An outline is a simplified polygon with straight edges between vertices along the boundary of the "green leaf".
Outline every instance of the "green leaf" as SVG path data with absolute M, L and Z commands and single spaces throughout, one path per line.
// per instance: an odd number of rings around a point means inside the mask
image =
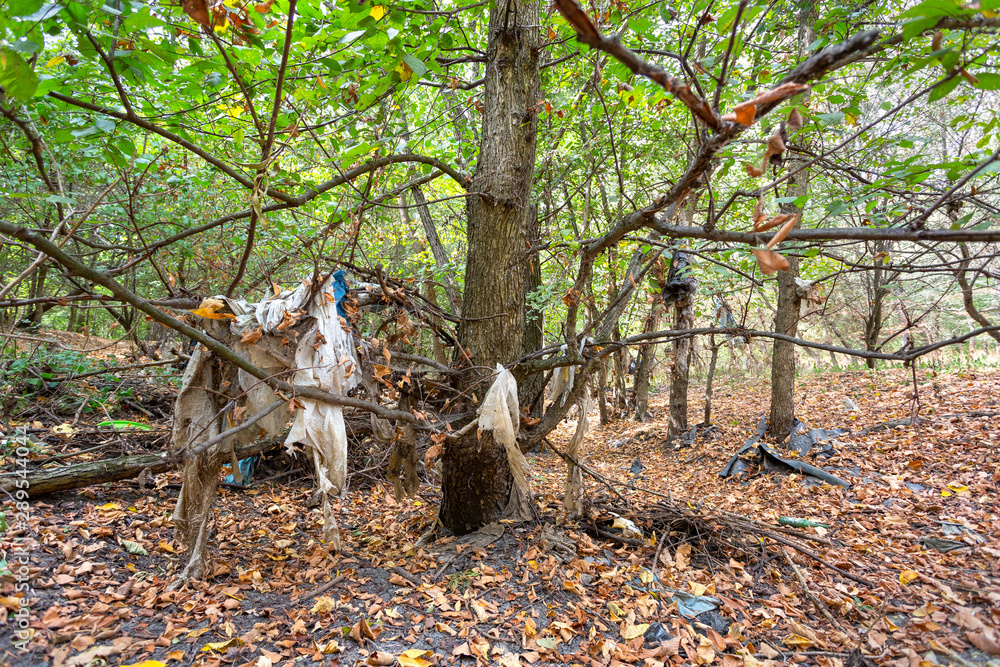
M 978 80 L 978 83 L 974 84 L 976 88 L 984 90 L 1000 90 L 1000 74 L 994 73 L 983 72 L 974 74 Z
M 942 66 L 946 72 L 950 72 L 957 66 L 960 56 L 958 52 L 951 50 L 949 50 L 940 57 Z
M 147 556 L 149 555 L 146 549 L 141 545 L 132 541 L 123 539 L 121 542 L 122 547 L 129 553 L 135 555 Z
M 955 0 L 925 0 L 916 6 L 900 15 L 901 18 L 930 17 L 958 16 L 966 12 L 961 4 Z
M 22 16 L 36 12 L 42 6 L 42 0 L 10 0 L 7 4 L 7 14 L 12 17 L 17 17 Z
M 23 103 L 31 99 L 39 83 L 38 77 L 18 53 L 7 47 L 3 47 L 0 51 L 0 86 L 4 87 L 11 96 Z
M 902 31 L 903 40 L 907 41 L 934 27 L 939 21 L 939 17 L 933 17 L 929 18 L 924 18 L 911 21 L 904 23 Z
M 340 44 L 343 44 L 351 42 L 360 37 L 367 31 L 363 30 L 357 30 L 348 33 L 342 37 L 339 41 Z
M 933 102 L 945 97 L 957 87 L 960 81 L 960 76 L 954 76 L 949 80 L 935 88 L 930 94 L 928 101 Z
M 63 7 L 58 4 L 46 4 L 28 15 L 21 15 L 17 20 L 29 22 L 39 22 L 52 17 L 62 11 Z M 38 8 L 37 3 L 30 2 L 18 3 L 19 4 L 30 5 Z M 19 16 L 12 11 L 11 14 L 15 16 Z
M 836 125 L 843 121 L 845 116 L 843 112 L 834 112 L 830 113 L 825 113 L 815 114 L 814 117 L 820 121 L 822 126 Z
M 81 138 L 89 136 L 96 134 L 100 131 L 97 127 L 92 125 L 82 129 L 71 131 L 72 137 Z
M 33 53 L 39 50 L 40 46 L 39 44 L 31 40 L 23 39 L 11 43 L 10 48 L 21 53 Z
M 54 195 L 47 196 L 44 201 L 52 203 L 75 204 L 76 200 L 70 197 L 66 197 L 52 194 Z
M 116 128 L 116 123 L 109 118 L 99 118 L 95 120 L 95 126 L 100 130 L 106 133 L 112 133 Z
M 424 62 L 413 56 L 408 54 L 407 54 L 402 57 L 403 60 L 417 76 L 422 76 L 427 72 L 427 68 Z

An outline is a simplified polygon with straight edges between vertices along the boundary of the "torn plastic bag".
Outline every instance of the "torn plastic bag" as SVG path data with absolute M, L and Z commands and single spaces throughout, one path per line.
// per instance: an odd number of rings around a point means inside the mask
M 259 459 L 258 455 L 242 459 L 238 463 L 238 467 L 242 477 L 242 484 L 246 485 L 250 483 L 254 474 L 256 465 Z M 224 478 L 224 482 L 228 484 L 236 484 L 235 479 L 233 474 L 229 474 Z
M 781 457 L 761 441 L 762 435 L 758 433 L 748 439 L 733 456 L 719 474 L 723 479 L 744 471 L 749 466 L 741 457 L 756 448 L 756 454 L 760 461 L 766 468 L 774 470 L 785 470 L 790 469 L 805 475 L 811 476 L 833 485 L 850 488 L 850 483 L 822 469 L 795 459 L 786 459 Z
M 721 602 L 718 598 L 711 596 L 696 596 L 692 594 L 667 588 L 663 588 L 663 593 L 671 595 L 668 599 L 664 596 L 666 603 L 677 602 L 678 612 L 682 615 L 689 618 L 694 618 L 701 614 L 715 610 L 720 606 Z
M 831 429 L 815 428 L 807 430 L 805 426 L 800 420 L 796 419 L 793 424 L 787 447 L 798 452 L 801 457 L 811 453 L 816 454 L 822 454 L 829 457 L 833 455 L 834 451 L 831 443 L 819 444 L 834 437 L 850 433 L 849 429 L 843 428 Z

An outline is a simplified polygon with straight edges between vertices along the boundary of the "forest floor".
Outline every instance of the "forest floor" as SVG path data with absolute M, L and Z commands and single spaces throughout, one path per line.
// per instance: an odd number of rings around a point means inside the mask
M 609 518 L 612 511 L 633 520 L 642 534 L 623 535 L 609 524 L 567 521 L 561 509 L 565 464 L 552 453 L 528 455 L 532 485 L 542 511 L 539 525 L 511 526 L 470 540 L 447 538 L 421 548 L 414 543 L 433 524 L 440 494 L 426 482 L 416 499 L 395 500 L 390 485 L 358 478 L 337 509 L 345 551 L 336 555 L 319 541 L 322 512 L 308 506 L 314 490 L 308 481 L 266 483 L 247 491 L 220 488 L 210 549 L 215 559 L 211 578 L 176 592 L 167 588 L 185 560 L 169 522 L 180 475 L 169 472 L 148 483 L 121 482 L 32 500 L 27 549 L 31 553 L 33 634 L 28 654 L 12 650 L 13 617 L 0 634 L 0 665 L 333 665 L 377 664 L 623 665 L 880 665 L 989 664 L 1000 655 L 1000 372 L 981 369 L 942 375 L 918 372 L 922 422 L 861 433 L 863 429 L 910 415 L 913 386 L 909 370 L 809 375 L 798 381 L 798 416 L 811 427 L 852 429 L 834 438 L 832 458 L 805 457 L 853 484 L 849 490 L 805 476 L 752 468 L 726 480 L 717 474 L 752 433 L 768 406 L 767 382 L 722 381 L 714 394 L 714 434 L 676 451 L 665 446 L 665 395 L 653 396 L 651 422 L 620 420 L 592 428 L 581 449 L 585 465 L 613 481 L 628 505 L 586 475 L 592 517 Z M 717 531 L 711 535 L 659 530 L 656 517 L 672 508 L 686 511 Z M 0 607 L 18 608 L 13 579 L 7 575 L 0 589 Z M 823 525 L 795 530 L 779 526 L 779 517 L 807 518 Z M 550 438 L 562 450 L 576 426 L 572 418 Z M 692 423 L 700 421 L 703 396 L 692 390 Z M 758 529 L 787 538 L 789 545 L 761 536 Z M 1 548 L 9 552 L 17 535 L 8 531 Z

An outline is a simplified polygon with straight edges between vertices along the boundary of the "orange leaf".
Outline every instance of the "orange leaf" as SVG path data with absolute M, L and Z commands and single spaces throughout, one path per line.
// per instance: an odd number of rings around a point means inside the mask
M 770 275 L 780 270 L 785 270 L 789 268 L 788 260 L 778 253 L 769 249 L 751 248 L 752 252 L 756 258 L 761 269 L 764 275 Z

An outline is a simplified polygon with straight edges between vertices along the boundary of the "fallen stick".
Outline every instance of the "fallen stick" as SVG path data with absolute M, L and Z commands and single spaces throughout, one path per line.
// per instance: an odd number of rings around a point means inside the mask
M 310 591 L 291 598 L 290 602 L 294 603 L 304 600 L 310 599 L 327 591 L 345 579 L 345 575 L 340 575 L 329 581 Z
M 794 549 L 807 556 L 816 560 L 823 565 L 835 571 L 848 579 L 869 587 L 875 587 L 875 584 L 866 579 L 850 573 L 826 561 L 817 554 L 778 535 L 767 531 L 761 531 L 762 535 Z
M 418 588 L 424 583 L 421 579 L 407 571 L 403 568 L 399 566 L 395 566 L 390 569 L 390 571 L 398 575 L 411 583 Z
M 803 590 L 806 595 L 834 627 L 843 632 L 843 628 L 833 616 L 826 604 L 816 595 L 812 592 L 807 583 L 803 573 L 782 546 L 781 551 L 786 561 L 791 567 Z
M 155 474 L 175 469 L 175 461 L 167 452 L 158 454 L 147 454 L 133 455 L 60 467 L 52 467 L 33 470 L 0 473 L 0 488 L 9 491 L 15 490 L 19 481 L 26 480 L 28 484 L 26 489 L 30 498 L 45 494 L 138 477 L 146 469 Z M 284 442 L 284 435 L 235 447 L 236 458 L 240 459 L 262 453 L 278 447 Z

